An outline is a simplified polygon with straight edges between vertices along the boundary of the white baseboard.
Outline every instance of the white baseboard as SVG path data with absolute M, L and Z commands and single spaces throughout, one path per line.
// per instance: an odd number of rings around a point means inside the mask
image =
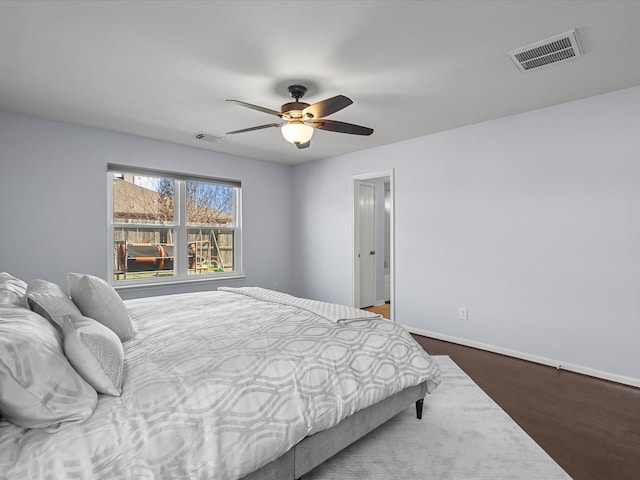
M 556 368 L 560 370 L 565 370 L 585 375 L 631 386 L 640 388 L 640 379 L 623 376 L 586 367 L 578 365 L 563 363 L 557 360 L 551 359 L 544 357 L 528 354 L 483 343 L 429 331 L 407 326 L 404 326 L 409 332 L 424 336 L 479 349 L 541 364 Z

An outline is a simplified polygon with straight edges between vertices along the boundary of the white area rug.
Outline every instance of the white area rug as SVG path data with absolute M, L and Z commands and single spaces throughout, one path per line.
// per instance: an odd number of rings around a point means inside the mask
M 376 480 L 389 479 L 400 480 L 425 479 L 444 480 L 472 479 L 477 480 L 519 479 L 542 480 L 571 479 L 565 471 L 552 459 L 485 393 L 447 356 L 434 356 L 442 371 L 442 383 L 434 393 L 425 397 L 423 420 L 417 420 L 414 405 L 303 477 L 303 480 L 351 480 L 359 479 Z

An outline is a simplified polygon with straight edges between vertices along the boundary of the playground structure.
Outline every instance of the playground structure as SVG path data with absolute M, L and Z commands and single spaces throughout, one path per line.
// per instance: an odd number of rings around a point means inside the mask
M 127 279 L 152 276 L 171 275 L 174 269 L 174 245 L 167 243 L 143 243 L 120 240 L 114 242 L 114 275 L 116 279 Z M 209 241 L 190 241 L 187 246 L 188 254 L 188 269 L 190 274 L 199 274 L 217 272 L 224 272 L 229 265 L 225 265 L 217 242 L 214 237 L 215 246 Z

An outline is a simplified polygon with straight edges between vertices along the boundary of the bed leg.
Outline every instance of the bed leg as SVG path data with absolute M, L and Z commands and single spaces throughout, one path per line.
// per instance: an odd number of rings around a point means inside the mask
M 422 419 L 422 416 L 424 399 L 419 399 L 421 400 L 416 401 L 416 414 L 418 419 Z

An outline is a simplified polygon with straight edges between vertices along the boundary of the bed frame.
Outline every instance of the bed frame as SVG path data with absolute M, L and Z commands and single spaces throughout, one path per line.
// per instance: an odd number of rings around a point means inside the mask
M 357 412 L 331 428 L 306 437 L 287 452 L 279 458 L 256 471 L 246 476 L 241 480 L 294 480 L 298 479 L 337 453 L 390 419 L 415 402 L 417 418 L 421 420 L 423 403 L 426 392 L 426 381 L 416 386 L 405 389 L 371 406 Z

